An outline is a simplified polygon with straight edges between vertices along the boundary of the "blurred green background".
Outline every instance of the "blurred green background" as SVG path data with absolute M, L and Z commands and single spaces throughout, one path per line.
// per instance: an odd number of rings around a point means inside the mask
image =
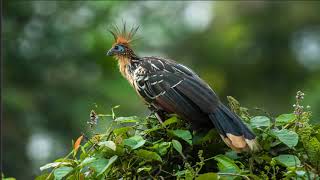
M 104 54 L 113 44 L 113 37 L 106 31 L 112 23 L 121 24 L 122 19 L 128 23 L 142 25 L 138 35 L 141 39 L 136 42 L 135 49 L 138 55 L 143 56 L 151 55 L 168 57 L 189 66 L 214 88 L 224 103 L 228 94 L 241 101 L 242 105 L 250 108 L 261 107 L 275 116 L 281 113 L 291 112 L 296 90 L 303 90 L 306 95 L 305 105 L 310 105 L 313 112 L 313 123 L 320 120 L 320 2 L 276 2 L 270 3 L 262 1 L 197 2 L 187 1 L 172 2 L 168 1 L 161 2 L 73 1 L 4 1 L 3 26 L 4 77 L 3 96 L 4 111 L 3 132 L 3 170 L 6 176 L 13 176 L 19 179 L 32 179 L 39 171 L 39 167 L 67 154 L 71 148 L 71 140 L 88 131 L 87 123 L 90 111 L 97 105 L 101 113 L 108 113 L 113 105 L 122 105 L 117 111 L 121 116 L 139 115 L 143 116 L 148 114 L 148 110 L 138 98 L 134 91 L 118 71 L 117 62 Z

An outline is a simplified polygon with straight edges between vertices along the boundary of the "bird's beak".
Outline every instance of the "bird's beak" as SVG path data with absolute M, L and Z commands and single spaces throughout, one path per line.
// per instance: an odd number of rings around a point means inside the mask
M 109 56 L 113 56 L 114 54 L 113 48 L 111 48 L 107 53 L 106 55 Z

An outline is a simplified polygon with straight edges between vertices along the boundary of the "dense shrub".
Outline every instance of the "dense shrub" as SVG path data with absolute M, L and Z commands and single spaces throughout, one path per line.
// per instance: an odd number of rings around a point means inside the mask
M 311 113 L 308 108 L 304 108 L 301 104 L 304 94 L 298 91 L 293 113 L 282 114 L 274 118 L 261 110 L 256 110 L 259 114 L 253 117 L 247 108 L 242 107 L 234 98 L 228 97 L 230 106 L 256 134 L 262 150 L 256 153 L 244 153 L 238 154 L 226 147 L 214 129 L 205 134 L 190 132 L 189 125 L 174 115 L 162 124 L 152 115 L 146 118 L 130 117 L 116 117 L 113 107 L 111 115 L 97 114 L 92 110 L 89 123 L 92 128 L 99 121 L 103 121 L 111 118 L 112 122 L 103 133 L 96 134 L 91 137 L 83 134 L 73 143 L 73 150 L 65 157 L 59 159 L 40 168 L 44 173 L 36 179 L 135 179 L 266 179 L 319 179 L 320 163 L 320 126 L 308 124 Z

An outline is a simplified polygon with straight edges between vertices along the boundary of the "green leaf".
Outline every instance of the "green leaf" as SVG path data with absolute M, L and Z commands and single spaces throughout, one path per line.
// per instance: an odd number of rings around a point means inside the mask
M 60 159 L 57 159 L 53 162 L 66 162 L 71 164 L 74 163 L 74 160 L 72 159 L 58 158 Z
M 115 155 L 113 156 L 109 159 L 107 164 L 106 165 L 100 172 L 99 174 L 98 172 L 98 176 L 105 172 L 117 159 L 118 157 L 119 156 Z
M 226 156 L 231 159 L 235 160 L 240 158 L 236 152 L 234 151 L 227 151 L 226 153 L 225 151 L 225 156 Z
M 141 150 L 138 150 L 135 152 L 138 156 L 146 161 L 158 161 L 162 162 L 162 158 L 155 152 L 150 151 L 146 150 L 145 150 L 139 149 Z
M 138 117 L 136 116 L 132 116 L 130 117 L 119 117 L 114 120 L 115 121 L 121 123 L 129 123 L 138 122 Z
M 175 150 L 178 152 L 182 155 L 183 155 L 182 150 L 182 146 L 180 142 L 176 140 L 172 140 L 172 144 Z
M 112 141 L 104 141 L 99 143 L 98 144 L 98 145 L 107 147 L 113 150 L 114 151 L 116 151 L 116 144 Z
M 294 155 L 279 155 L 279 156 L 272 158 L 274 159 L 280 164 L 287 167 L 295 167 L 297 166 L 298 168 L 301 164 L 300 160 Z
M 190 132 L 191 131 L 185 130 L 177 129 L 179 130 L 170 130 L 171 133 L 175 136 L 180 138 L 184 140 L 191 145 L 192 145 L 192 136 Z
M 144 134 L 148 134 L 152 132 L 156 131 L 160 129 L 163 129 L 158 126 L 154 126 L 156 127 L 153 127 L 149 129 L 144 130 L 143 133 Z
M 273 134 L 283 143 L 285 144 L 290 148 L 291 148 L 297 145 L 299 138 L 298 134 L 296 132 L 285 129 L 281 129 L 283 130 L 273 130 Z
M 253 128 L 264 127 L 269 127 L 271 124 L 271 122 L 269 118 L 265 116 L 255 116 L 257 117 L 253 117 L 250 121 L 250 123 Z
M 278 116 L 275 120 L 275 125 L 277 126 L 281 126 L 291 122 L 295 120 L 296 116 L 293 114 L 282 114 Z
M 56 180 L 60 180 L 64 177 L 68 175 L 73 169 L 72 167 L 64 166 L 59 168 L 58 168 L 54 170 L 54 173 L 53 173 Z
M 89 164 L 95 161 L 97 159 L 93 157 L 88 157 L 86 158 L 81 162 L 79 166 L 84 166 Z
M 71 165 L 71 163 L 67 162 L 52 162 L 54 163 L 49 163 L 41 167 L 40 166 L 40 171 L 42 171 L 46 169 L 55 167 L 59 165 Z
M 171 124 L 177 123 L 178 121 L 177 117 L 175 116 L 172 117 L 164 121 L 165 122 L 161 124 L 166 127 L 167 126 Z
M 210 173 L 201 174 L 194 180 L 218 180 L 218 175 L 215 173 L 210 172 Z
M 118 106 L 113 106 L 115 107 L 111 108 L 112 115 L 112 119 L 115 119 L 116 116 L 114 112 L 114 109 L 116 109 L 120 107 L 120 105 L 116 105 Z
M 296 171 L 295 171 L 298 176 L 303 177 L 306 173 L 307 172 L 302 170 L 298 170 Z
M 140 172 L 144 171 L 149 172 L 152 168 L 152 166 L 146 166 L 144 167 L 138 168 L 137 172 L 139 173 Z
M 69 178 L 65 178 L 63 179 L 70 180 L 85 180 L 85 174 L 80 172 L 75 172 L 71 174 L 67 177 Z
M 45 173 L 41 175 L 36 177 L 34 180 L 54 180 L 54 176 L 52 174 L 48 173 Z
M 147 140 L 144 140 L 142 136 L 141 136 L 135 135 L 137 136 L 134 136 L 124 140 L 124 145 L 126 145 L 130 147 L 132 149 L 136 149 L 144 145 L 146 141 Z
M 240 172 L 240 168 L 237 166 L 233 160 L 224 155 L 218 155 L 213 158 L 217 161 L 218 161 L 218 167 L 220 172 L 232 173 L 236 173 Z
M 163 142 L 155 144 L 150 148 L 156 150 L 157 152 L 158 153 L 162 156 L 166 154 L 168 150 L 168 149 L 171 145 L 171 142 Z
M 94 169 L 97 174 L 100 174 L 107 165 L 109 161 L 109 160 L 104 158 L 101 158 L 97 159 L 91 163 L 90 162 L 90 167 Z
M 184 170 L 176 172 L 175 176 L 178 176 L 179 177 L 186 174 L 186 170 Z
M 113 133 L 117 136 L 119 136 L 127 132 L 133 128 L 129 126 L 126 127 L 124 127 L 118 128 L 113 130 Z
M 5 177 L 3 173 L 2 172 L 0 176 L 1 180 L 16 180 L 16 178 L 12 177 Z M 40 177 L 39 175 L 38 177 Z M 1 170 L 2 170 L 2 169 L 1 168 Z M 48 174 L 47 173 L 47 175 L 48 175 Z

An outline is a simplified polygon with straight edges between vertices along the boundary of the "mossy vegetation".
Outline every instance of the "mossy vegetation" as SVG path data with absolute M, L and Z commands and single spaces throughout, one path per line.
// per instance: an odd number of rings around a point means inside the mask
M 242 107 L 234 98 L 228 96 L 229 104 L 233 111 L 238 114 L 255 133 L 261 146 L 261 152 L 252 153 L 244 153 L 238 154 L 226 147 L 214 129 L 204 134 L 191 132 L 189 125 L 174 115 L 162 124 L 152 115 L 145 118 L 133 117 L 118 117 L 115 113 L 113 108 L 110 114 L 103 114 L 91 112 L 90 126 L 93 130 L 99 121 L 105 121 L 111 117 L 112 121 L 106 128 L 103 133 L 98 133 L 90 136 L 83 134 L 74 142 L 72 150 L 67 156 L 45 165 L 40 168 L 43 173 L 37 180 L 48 179 L 175 179 L 295 179 L 319 179 L 320 171 L 320 125 L 313 125 L 308 122 L 311 116 L 310 107 L 305 108 L 301 105 L 304 95 L 300 90 L 297 94 L 293 112 L 273 117 L 262 111 L 258 115 L 252 116 L 247 108 Z

